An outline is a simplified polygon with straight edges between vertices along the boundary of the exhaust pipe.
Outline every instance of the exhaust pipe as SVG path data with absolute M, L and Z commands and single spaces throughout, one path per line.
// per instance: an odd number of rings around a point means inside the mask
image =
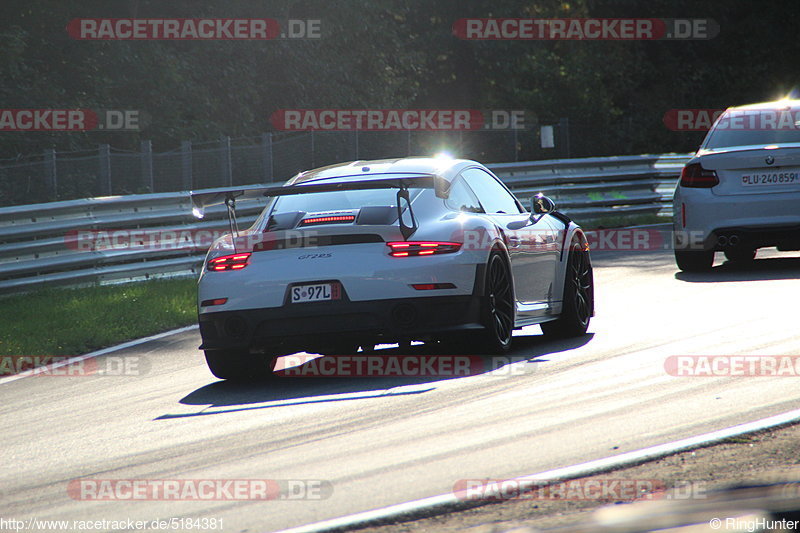
M 740 242 L 740 238 L 738 234 L 731 234 L 730 236 L 720 235 L 717 240 L 717 244 L 721 247 L 733 247 L 737 246 Z

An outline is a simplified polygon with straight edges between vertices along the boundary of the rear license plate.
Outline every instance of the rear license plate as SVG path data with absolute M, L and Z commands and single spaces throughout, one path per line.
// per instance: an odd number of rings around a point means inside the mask
M 293 286 L 290 290 L 290 299 L 291 303 L 300 303 L 322 301 L 339 300 L 341 296 L 340 284 L 336 282 L 323 283 Z
M 800 183 L 800 171 L 794 170 L 789 171 L 757 172 L 755 173 L 743 174 L 741 180 L 743 186 L 773 186 L 789 184 L 795 184 Z

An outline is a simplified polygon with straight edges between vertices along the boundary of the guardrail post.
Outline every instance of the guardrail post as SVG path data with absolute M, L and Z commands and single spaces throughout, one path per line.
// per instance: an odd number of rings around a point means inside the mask
M 148 192 L 154 192 L 153 169 L 153 165 L 152 142 L 149 140 L 145 140 L 140 143 L 142 160 L 141 159 L 142 179 L 142 184 Z
M 271 183 L 273 180 L 273 163 L 272 140 L 272 133 L 264 133 L 261 135 L 262 157 L 262 165 L 264 176 L 264 183 Z
M 513 135 L 514 157 L 514 161 L 517 162 L 519 161 L 519 156 L 520 148 L 518 136 L 518 130 L 515 126 L 513 129 Z
M 559 121 L 559 137 L 561 148 L 561 158 L 570 158 L 570 146 L 569 123 L 569 118 L 561 118 Z
M 181 141 L 181 182 L 182 190 L 191 190 L 193 187 L 192 162 L 192 148 L 191 141 Z
M 221 163 L 222 165 L 223 186 L 232 186 L 232 168 L 230 137 L 226 136 L 221 139 L 222 155 Z
M 51 199 L 54 201 L 58 199 L 57 186 L 56 161 L 56 153 L 54 149 L 46 149 L 44 152 L 45 175 L 46 185 Z
M 109 196 L 112 194 L 111 175 L 110 145 L 106 144 L 99 145 L 99 160 L 98 187 L 100 197 L 101 196 Z

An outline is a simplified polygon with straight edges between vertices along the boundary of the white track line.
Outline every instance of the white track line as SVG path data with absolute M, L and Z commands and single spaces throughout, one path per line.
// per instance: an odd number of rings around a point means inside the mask
M 193 330 L 200 327 L 196 324 L 164 332 L 147 337 L 133 340 L 124 343 L 60 361 L 54 363 L 29 370 L 22 373 L 5 377 L 0 379 L 0 385 L 12 382 L 46 372 L 50 372 L 54 369 L 97 357 L 110 353 L 139 345 L 151 341 Z
M 800 409 L 791 411 L 759 420 L 692 437 L 579 464 L 510 479 L 514 487 L 524 487 L 523 481 L 561 481 L 583 477 L 633 464 L 637 464 L 683 451 L 719 442 L 731 437 L 775 427 L 800 420 Z M 327 531 L 349 529 L 382 520 L 395 519 L 403 515 L 449 506 L 455 509 L 475 506 L 476 501 L 459 499 L 453 492 L 394 505 L 302 526 L 279 531 L 278 533 L 317 533 Z

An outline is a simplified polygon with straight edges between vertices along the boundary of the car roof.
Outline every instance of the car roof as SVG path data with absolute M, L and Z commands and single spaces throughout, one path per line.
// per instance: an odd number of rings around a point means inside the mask
M 729 107 L 727 111 L 736 110 L 740 110 L 744 111 L 753 110 L 791 109 L 800 108 L 800 100 L 796 99 L 789 99 L 787 98 L 779 100 L 738 106 Z
M 473 166 L 485 167 L 475 161 L 445 157 L 412 157 L 399 159 L 361 160 L 327 166 L 302 172 L 292 178 L 286 185 L 294 185 L 322 179 L 335 178 L 342 178 L 356 180 L 362 180 L 374 176 L 389 174 L 414 175 L 435 175 L 451 181 L 464 169 Z

